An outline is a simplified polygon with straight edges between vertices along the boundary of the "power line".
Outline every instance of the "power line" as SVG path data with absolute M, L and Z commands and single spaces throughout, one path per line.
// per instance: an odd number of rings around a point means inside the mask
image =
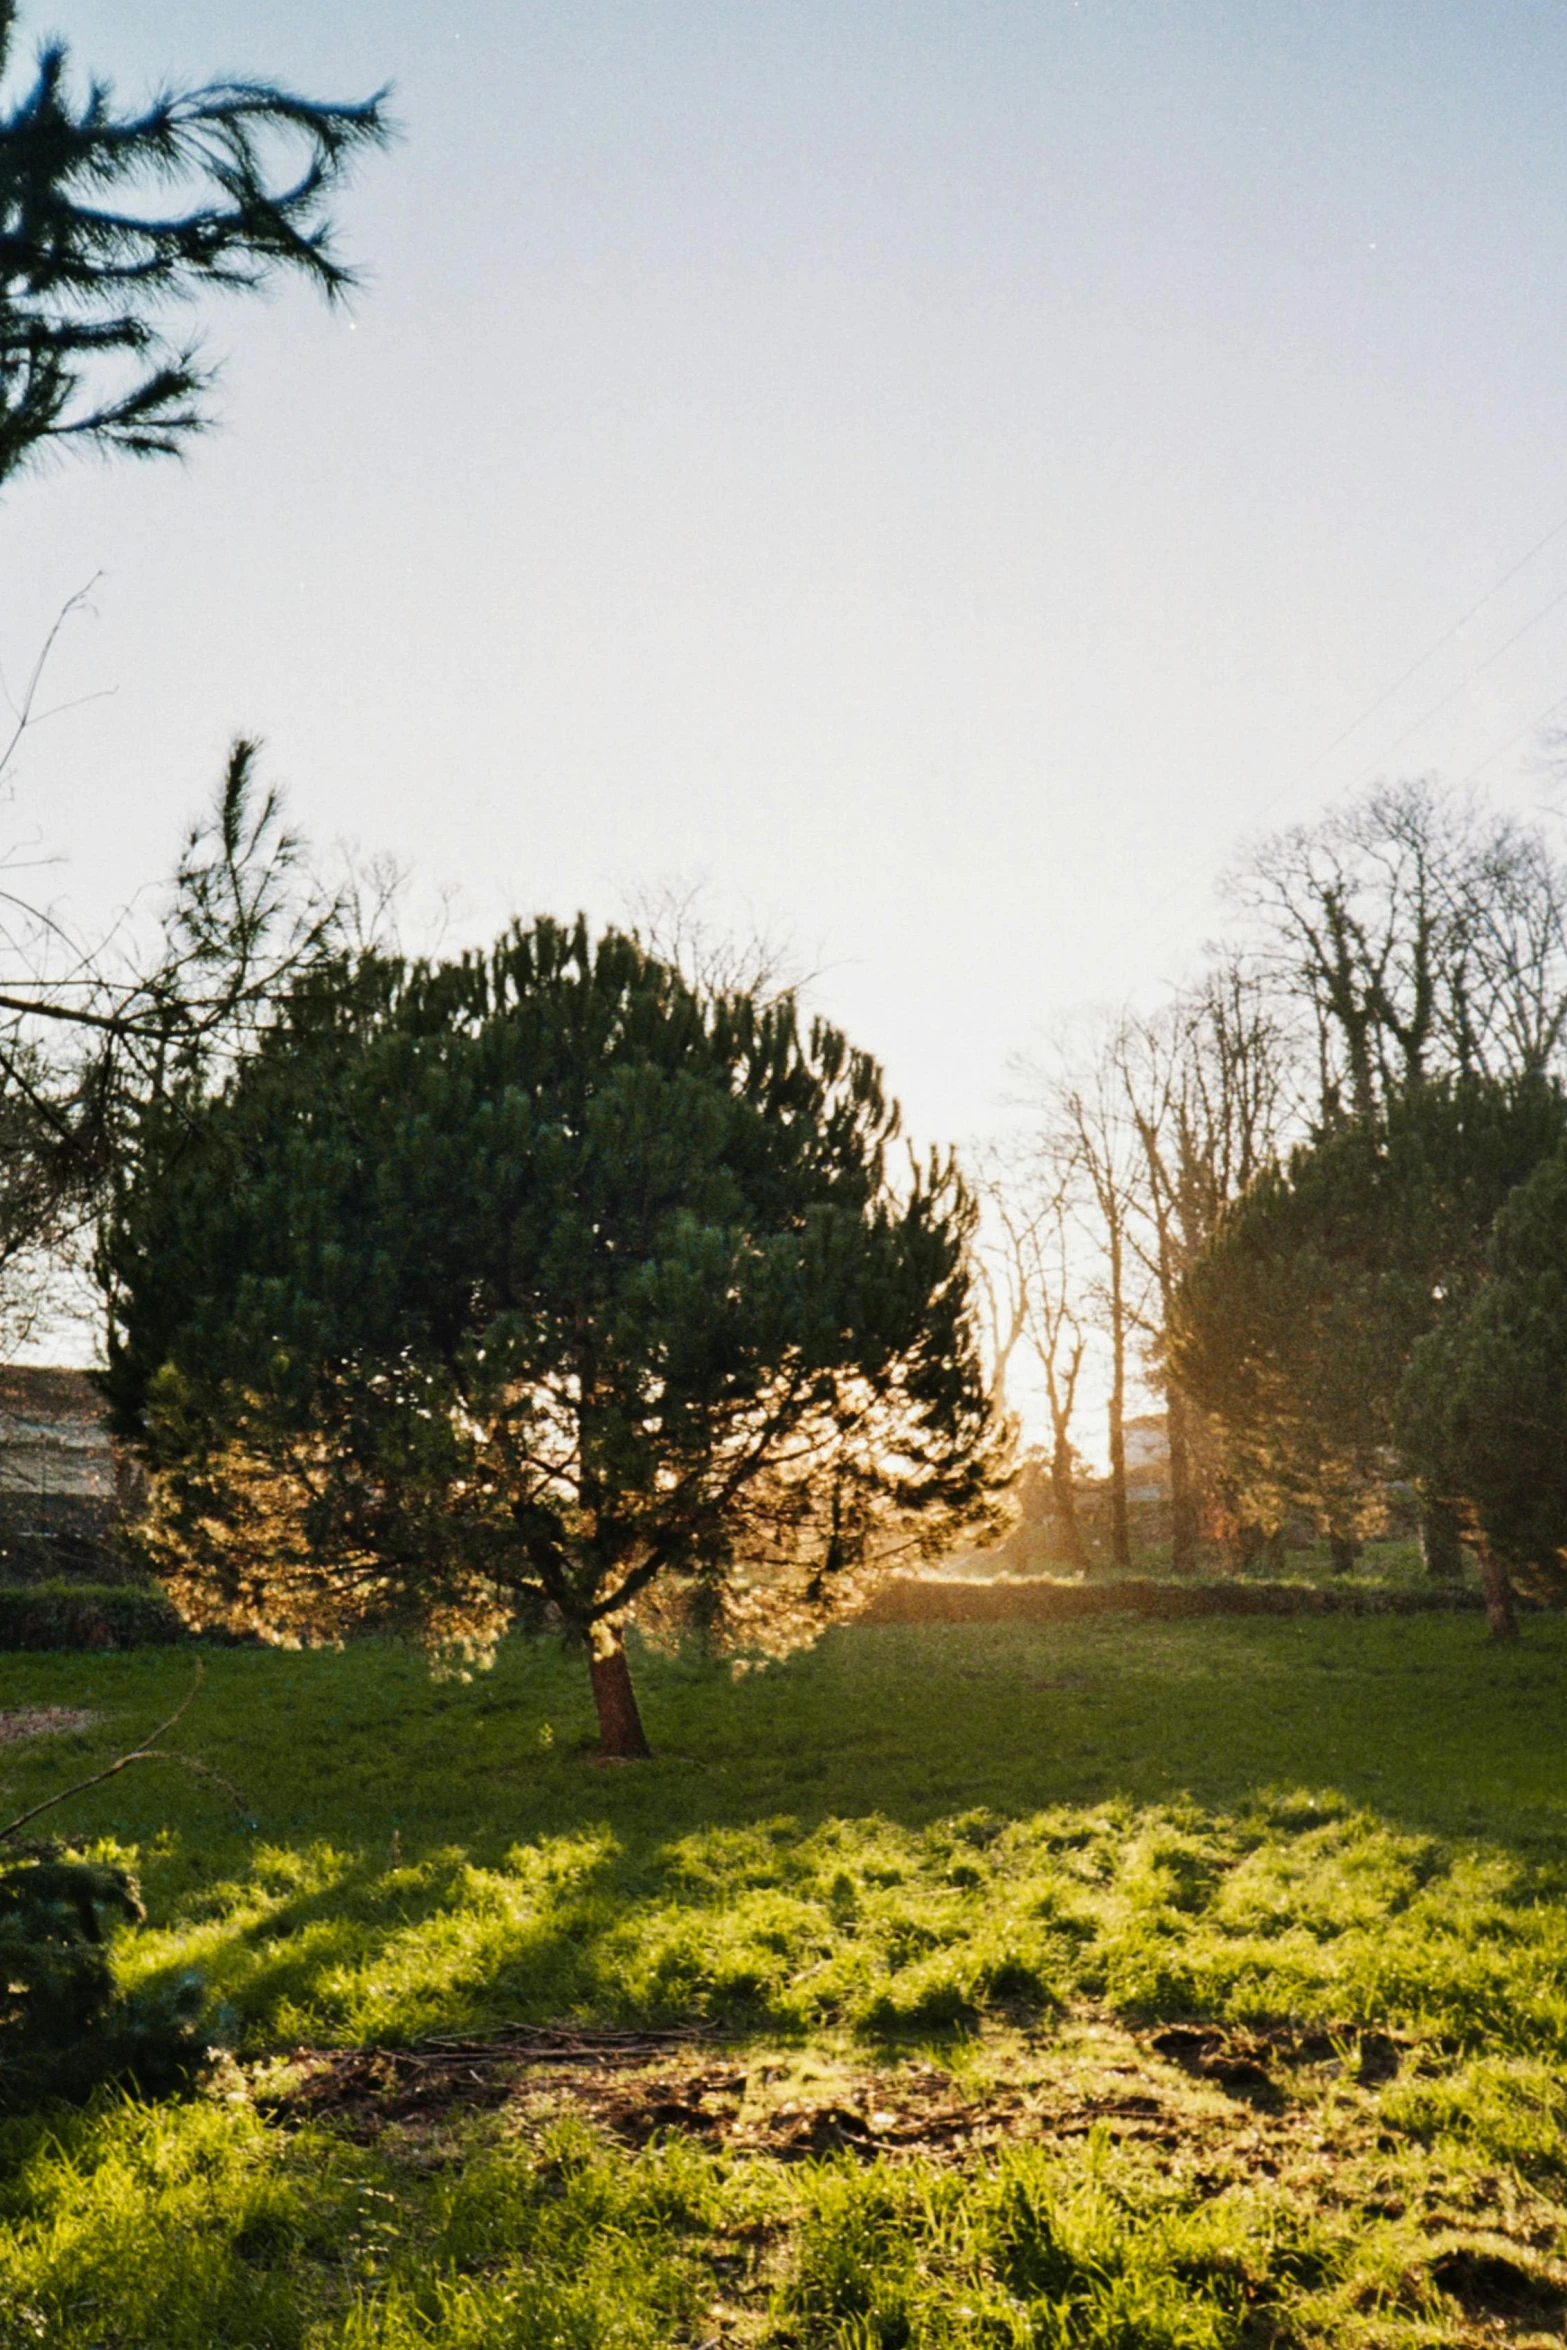
M 1563 588 L 1535 613 L 1497 649 L 1474 668 L 1445 695 L 1429 708 L 1380 753 L 1373 766 L 1382 764 L 1433 717 L 1437 715 L 1496 663 L 1542 620 L 1567 600 L 1567 588 Z
M 1484 593 L 1331 741 L 1277 787 L 1251 814 L 1252 823 L 1259 820 L 1308 778 L 1436 656 L 1455 640 L 1494 598 L 1567 531 L 1566 514 L 1524 552 Z M 1372 764 L 1378 765 L 1514 646 L 1518 640 L 1567 599 L 1564 589 L 1533 615 L 1515 634 L 1410 726 Z M 1198 874 L 1195 865 L 1148 909 L 1155 916 L 1185 891 Z M 1552 713 L 1549 709 L 1482 762 L 1483 767 L 1512 747 Z
M 1460 634 L 1481 611 L 1549 546 L 1567 532 L 1567 516 L 1563 517 L 1522 555 L 1479 599 L 1322 749 L 1276 789 L 1254 814 L 1260 817 L 1303 782 Z

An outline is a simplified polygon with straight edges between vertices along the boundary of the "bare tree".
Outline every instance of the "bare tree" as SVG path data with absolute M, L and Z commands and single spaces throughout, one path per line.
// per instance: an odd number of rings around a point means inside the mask
M 1470 900 L 1469 961 L 1450 986 L 1452 1043 L 1457 1068 L 1485 1075 L 1534 1077 L 1560 1067 L 1567 1024 L 1567 867 L 1551 851 L 1541 831 L 1501 817 L 1487 827 L 1467 878 Z
M 1031 1239 L 1036 1210 L 1018 1181 L 1008 1153 L 994 1145 L 983 1153 L 972 1182 L 985 1230 L 971 1250 L 975 1287 L 982 1322 L 992 1408 L 1003 1415 L 1009 1408 L 1008 1373 L 1015 1354 L 1028 1333 L 1031 1311 Z
M 1539 832 L 1443 791 L 1429 779 L 1381 786 L 1311 826 L 1297 826 L 1262 843 L 1228 884 L 1232 900 L 1248 918 L 1256 964 L 1282 998 L 1302 1006 L 1311 1022 L 1317 1067 L 1316 1124 L 1374 1117 L 1393 1093 L 1444 1072 L 1512 1076 L 1540 1073 L 1559 1064 L 1567 1021 L 1567 875 Z
M 1465 908 L 1451 886 L 1466 850 L 1433 786 L 1424 782 L 1380 789 L 1313 826 L 1297 826 L 1261 844 L 1230 884 L 1231 896 L 1254 921 L 1259 961 L 1284 992 L 1307 1005 L 1315 1023 L 1321 1111 L 1370 1119 L 1392 1084 L 1419 1080 L 1439 1029 L 1439 995 L 1443 980 L 1466 961 Z
M 1072 1234 L 1076 1156 L 1036 1140 L 1027 1150 L 991 1151 L 983 1164 L 976 1187 L 990 1235 L 974 1252 L 977 1283 L 987 1322 L 993 1408 L 1006 1411 L 1008 1370 L 1019 1346 L 1027 1344 L 1043 1375 L 1051 1432 L 1047 1471 L 1057 1540 L 1068 1563 L 1081 1572 L 1090 1563 L 1077 1505 L 1077 1462 L 1071 1433 L 1087 1344 L 1077 1294 Z
M 1086 1291 L 1088 1306 L 1106 1342 L 1109 1361 L 1107 1410 L 1111 1556 L 1118 1569 L 1132 1565 L 1125 1453 L 1126 1402 L 1132 1344 L 1141 1319 L 1144 1276 L 1131 1237 L 1140 1168 L 1138 1140 L 1117 1066 L 1119 1024 L 1103 1029 L 1077 1071 L 1063 1071 L 1051 1090 L 1051 1114 L 1047 1127 L 1057 1138 L 1052 1146 L 1074 1170 L 1078 1229 L 1087 1242 L 1096 1266 Z
M 1289 1041 L 1255 976 L 1234 959 L 1214 965 L 1200 981 L 1154 1016 L 1129 1016 L 1108 1041 L 1141 1160 L 1129 1195 L 1128 1238 L 1147 1278 L 1142 1322 L 1166 1404 L 1170 1472 L 1172 1565 L 1178 1574 L 1197 1568 L 1201 1512 L 1197 1429 L 1190 1406 L 1165 1365 L 1164 1336 L 1182 1277 L 1215 1229 L 1223 1209 L 1243 1191 L 1278 1147 L 1288 1110 Z
M 1033 1300 L 1028 1333 L 1044 1378 L 1051 1431 L 1048 1477 L 1059 1542 L 1069 1563 L 1081 1572 L 1090 1561 L 1077 1506 L 1077 1460 L 1072 1431 L 1086 1346 L 1083 1322 L 1074 1297 L 1069 1224 L 1070 1202 L 1064 1185 L 1057 1184 L 1029 1235 Z
M 750 994 L 763 1004 L 803 992 L 820 973 L 806 965 L 793 938 L 786 932 L 759 924 L 740 932 L 726 925 L 714 909 L 712 885 L 706 876 L 670 876 L 628 891 L 625 902 L 631 929 L 649 954 L 679 971 L 686 982 L 704 994 Z

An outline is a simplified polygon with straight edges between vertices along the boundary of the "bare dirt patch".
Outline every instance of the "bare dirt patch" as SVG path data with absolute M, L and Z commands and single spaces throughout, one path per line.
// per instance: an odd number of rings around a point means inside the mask
M 829 2060 L 795 2051 L 727 2047 L 696 2029 L 644 2033 L 520 2027 L 475 2039 L 433 2039 L 414 2047 L 293 2051 L 280 2087 L 262 2092 L 282 2120 L 322 2117 L 361 2141 L 505 2108 L 523 2123 L 575 2112 L 624 2146 L 641 2147 L 666 2131 L 680 2130 L 717 2149 L 797 2160 L 844 2152 L 870 2159 L 911 2155 L 953 2161 L 1005 2139 L 1069 2139 L 1094 2130 L 1199 2156 L 1242 2146 L 1248 2167 L 1275 2176 L 1306 2139 L 1320 2139 L 1324 2093 L 1365 2091 L 1396 2073 L 1399 2054 L 1383 2036 L 1315 2031 L 1238 2032 L 1208 2025 L 1174 2025 L 1140 2035 L 1095 2022 L 1064 2032 L 1013 2035 L 987 2055 L 970 2049 L 951 2067 L 921 2057 L 870 2064 L 859 2053 Z M 1353 2095 L 1359 2127 L 1374 2129 L 1373 2099 Z
M 463 2110 L 489 2110 L 527 2097 L 546 2083 L 565 2100 L 593 2107 L 594 2092 L 621 2075 L 640 2072 L 675 2051 L 690 2050 L 701 2038 L 694 2030 L 645 2033 L 517 2026 L 479 2038 L 436 2037 L 411 2048 L 377 2047 L 343 2050 L 295 2049 L 288 2058 L 289 2088 L 268 2100 L 284 2120 L 329 2115 L 351 2135 L 370 2139 L 389 2123 L 443 2120 Z
M 1396 2078 L 1404 2060 L 1399 2041 L 1389 2034 L 1350 2027 L 1302 2029 L 1287 2025 L 1251 2031 L 1194 2023 L 1170 2025 L 1147 2036 L 1147 2048 L 1192 2075 L 1259 2103 L 1281 2103 L 1289 2075 L 1303 2067 L 1329 2066 L 1368 2088 Z
M 1267 2186 L 1339 2228 L 1397 2232 L 1406 2269 L 1400 2282 L 1379 2270 L 1364 2287 L 1384 2314 L 1402 2294 L 1421 2324 L 1442 2308 L 1440 2340 L 1460 2346 L 1560 2342 L 1567 2305 L 1567 2217 L 1549 2192 L 1512 2173 L 1453 2166 L 1389 2126 L 1382 2093 L 1399 2077 L 1440 2069 L 1448 2060 L 1435 2044 L 1351 2027 L 1232 2027 L 1194 2020 L 1135 2028 L 1086 2010 L 1046 2028 L 1016 2028 L 957 2045 L 872 2054 L 863 2044 L 772 2046 L 726 2043 L 701 2031 L 597 2032 L 562 2026 L 392 2048 L 296 2050 L 281 2073 L 257 2070 L 254 2092 L 285 2124 L 315 2119 L 417 2171 L 466 2161 L 472 2123 L 529 2138 L 571 2116 L 633 2155 L 675 2132 L 736 2163 L 759 2160 L 790 2166 L 841 2156 L 866 2165 L 919 2162 L 978 2172 L 1007 2145 L 1067 2146 L 1095 2135 L 1122 2160 L 1199 2204 L 1236 2187 Z M 764 2260 L 751 2281 L 760 2295 L 771 2273 Z M 776 2219 L 740 2229 L 770 2238 Z
M 12 1744 L 39 1737 L 64 1735 L 87 1730 L 97 1726 L 102 1716 L 92 1710 L 59 1706 L 34 1706 L 0 1710 L 0 1745 Z
M 1524 2321 L 1559 2317 L 1567 2300 L 1559 2279 L 1519 2260 L 1511 2243 L 1459 2245 L 1440 2254 L 1430 2263 L 1430 2278 L 1472 2318 Z

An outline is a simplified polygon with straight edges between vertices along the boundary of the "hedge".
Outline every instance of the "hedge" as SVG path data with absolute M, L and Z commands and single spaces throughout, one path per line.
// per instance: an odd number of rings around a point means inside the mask
M 900 1575 L 882 1585 L 858 1620 L 866 1625 L 1013 1620 L 1045 1621 L 1124 1613 L 1169 1619 L 1220 1615 L 1379 1614 L 1482 1609 L 1483 1595 L 1467 1588 L 1336 1587 L 1291 1582 L 1128 1579 L 1101 1583 L 1012 1578 L 982 1580 Z
M 184 1623 L 166 1594 L 156 1586 L 114 1585 L 55 1580 L 16 1586 L 0 1585 L 0 1651 L 103 1648 L 114 1649 L 177 1643 L 190 1636 Z

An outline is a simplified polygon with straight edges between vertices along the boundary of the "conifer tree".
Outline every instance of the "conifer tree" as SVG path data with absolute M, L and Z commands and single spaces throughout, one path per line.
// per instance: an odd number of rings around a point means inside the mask
M 117 112 L 104 82 L 73 96 L 67 49 L 54 41 L 43 47 L 31 79 L 0 117 L 0 486 L 51 447 L 73 446 L 143 456 L 177 453 L 209 420 L 210 372 L 193 344 L 169 336 L 168 309 L 215 289 L 255 291 L 281 272 L 302 276 L 335 299 L 354 281 L 335 251 L 328 205 L 355 155 L 389 136 L 383 93 L 359 104 L 316 103 L 264 82 L 220 82 L 160 94 L 138 112 Z M 0 77 L 13 61 L 16 0 L 0 0 Z
M 1462 1305 L 1415 1346 L 1399 1399 L 1399 1436 L 1418 1470 L 1459 1502 L 1468 1518 L 1485 1569 L 1492 1630 L 1504 1638 L 1515 1632 L 1510 1586 L 1515 1582 L 1532 1596 L 1559 1602 L 1567 1582 L 1567 1148 L 1558 1147 L 1504 1203 L 1490 1235 L 1483 1276 Z
M 1558 1145 L 1567 1125 L 1567 1101 L 1552 1080 L 1531 1076 L 1506 1084 L 1472 1078 L 1430 1082 L 1394 1096 L 1380 1115 L 1342 1127 L 1262 1173 L 1224 1218 L 1177 1291 L 1169 1338 L 1170 1365 L 1186 1390 L 1217 1425 L 1229 1472 L 1252 1514 L 1269 1526 L 1298 1509 L 1323 1522 L 1347 1565 L 1357 1537 L 1374 1523 L 1388 1478 L 1397 1471 L 1399 1390 L 1417 1343 L 1465 1304 L 1482 1277 L 1490 1225 L 1509 1196 Z M 1428 1558 L 1445 1525 L 1455 1485 L 1426 1446 L 1419 1471 L 1428 1518 Z
M 215 1095 L 154 1105 L 105 1255 L 115 1329 L 109 1386 L 120 1430 L 144 1446 L 158 1495 L 148 1540 L 189 1614 L 295 1641 L 398 1626 L 432 1643 L 483 1648 L 517 1611 L 550 1612 L 588 1653 L 605 1755 L 645 1752 L 622 1630 L 696 1624 L 735 1649 L 780 1649 L 810 1635 L 888 1559 L 930 1552 L 986 1518 L 1008 1446 L 987 1392 L 970 1315 L 971 1200 L 954 1164 L 939 1158 L 895 1181 L 889 1160 L 900 1122 L 875 1065 L 824 1022 L 803 1026 L 792 999 L 699 991 L 629 938 L 540 922 L 483 956 L 431 968 L 370 959 L 329 987 L 311 980 Z

